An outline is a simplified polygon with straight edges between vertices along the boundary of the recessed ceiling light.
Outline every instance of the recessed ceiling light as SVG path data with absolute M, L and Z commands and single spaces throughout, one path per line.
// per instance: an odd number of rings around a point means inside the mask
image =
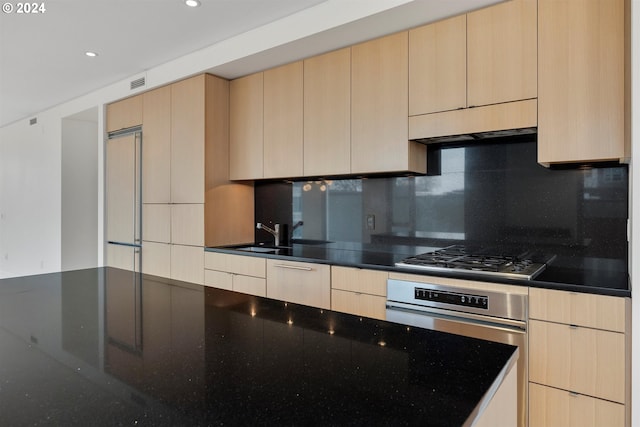
M 95 52 L 91 51 L 87 51 L 86 53 L 85 51 L 85 55 L 89 57 L 96 57 L 99 55 Z
M 185 0 L 185 4 L 190 7 L 197 7 L 201 4 L 199 0 Z

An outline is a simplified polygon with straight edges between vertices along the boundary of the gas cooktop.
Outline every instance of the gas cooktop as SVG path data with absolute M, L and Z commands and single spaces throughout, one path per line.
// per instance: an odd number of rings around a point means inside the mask
M 515 255 L 506 255 L 496 251 L 489 251 L 482 249 L 472 249 L 462 245 L 454 245 L 437 250 L 406 258 L 394 264 L 399 267 L 431 271 L 460 272 L 530 280 L 534 278 L 544 270 L 547 262 L 534 262 L 528 252 Z

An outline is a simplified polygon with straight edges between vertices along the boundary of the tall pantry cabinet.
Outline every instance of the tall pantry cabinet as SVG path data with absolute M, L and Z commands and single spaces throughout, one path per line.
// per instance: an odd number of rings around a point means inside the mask
M 204 259 L 203 247 L 236 243 L 253 240 L 253 186 L 228 182 L 229 167 L 228 162 L 228 81 L 210 75 L 204 74 L 149 91 L 141 95 L 142 103 L 143 144 L 142 155 L 142 200 L 143 204 L 142 273 L 195 283 L 203 283 Z

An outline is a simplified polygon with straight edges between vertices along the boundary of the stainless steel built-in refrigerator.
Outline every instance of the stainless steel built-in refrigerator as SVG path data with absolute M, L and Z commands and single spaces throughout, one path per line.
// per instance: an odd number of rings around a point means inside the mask
M 141 227 L 142 223 L 141 214 L 141 166 L 142 132 L 139 127 L 109 134 L 106 146 L 106 236 L 107 244 L 106 265 L 136 272 L 141 272 Z

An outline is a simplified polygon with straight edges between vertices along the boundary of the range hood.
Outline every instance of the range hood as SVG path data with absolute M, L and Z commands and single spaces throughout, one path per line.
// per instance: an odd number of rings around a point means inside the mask
M 412 139 L 415 141 L 424 144 L 449 143 L 458 143 L 482 140 L 535 134 L 537 133 L 537 127 L 529 127 L 525 128 L 488 131 L 456 135 L 438 136 Z
M 472 107 L 441 112 L 409 116 L 409 140 L 426 144 L 441 143 L 460 143 L 495 138 L 535 134 L 537 130 L 537 99 L 508 102 L 478 107 Z

